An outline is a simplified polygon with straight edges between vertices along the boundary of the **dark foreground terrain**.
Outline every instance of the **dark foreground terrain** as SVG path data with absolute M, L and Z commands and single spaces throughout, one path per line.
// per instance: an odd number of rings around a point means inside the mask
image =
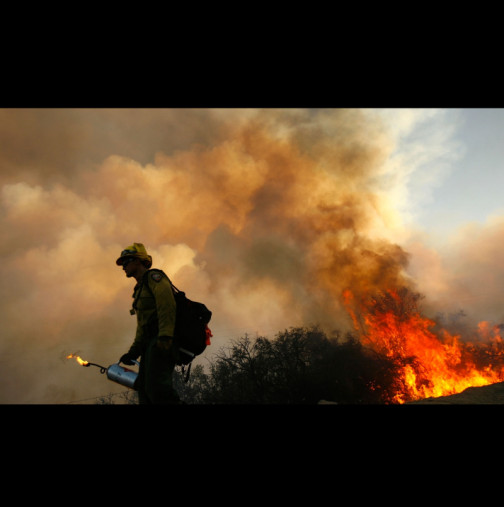
M 482 404 L 504 404 L 504 382 L 478 387 L 471 387 L 466 389 L 460 393 L 448 396 L 444 396 L 435 398 L 429 398 L 408 403 L 411 404 L 469 404 L 475 405 Z

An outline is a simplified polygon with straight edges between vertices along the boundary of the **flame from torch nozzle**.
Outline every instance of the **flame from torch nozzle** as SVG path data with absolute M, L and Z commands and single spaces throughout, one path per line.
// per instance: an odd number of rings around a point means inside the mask
M 74 358 L 75 358 L 78 363 L 83 366 L 88 366 L 91 364 L 87 361 L 83 360 L 80 356 L 74 354 L 70 354 L 66 357 L 67 359 Z
M 92 365 L 97 367 L 100 368 L 100 371 L 103 375 L 107 370 L 107 368 L 103 366 L 83 360 L 80 356 L 73 354 L 69 354 L 66 358 L 66 359 L 75 358 L 78 363 L 83 366 L 88 367 Z

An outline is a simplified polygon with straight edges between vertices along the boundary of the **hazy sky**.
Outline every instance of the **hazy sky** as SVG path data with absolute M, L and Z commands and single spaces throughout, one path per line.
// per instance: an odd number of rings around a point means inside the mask
M 468 324 L 486 320 L 504 323 L 504 312 L 500 300 L 504 278 L 501 245 L 504 235 L 504 211 L 501 201 L 504 110 L 468 109 L 392 109 L 388 110 L 322 109 L 0 109 L 0 258 L 2 330 L 0 336 L 0 403 L 70 403 L 123 390 L 92 368 L 82 368 L 64 356 L 77 352 L 86 360 L 108 366 L 130 347 L 136 323 L 129 313 L 133 285 L 114 264 L 122 248 L 134 242 L 143 242 L 155 261 L 192 299 L 203 301 L 215 313 L 210 326 L 215 336 L 206 356 L 246 333 L 271 336 L 291 326 L 319 323 L 326 329 L 342 328 L 350 323 L 340 299 L 345 287 L 366 292 L 408 282 L 425 296 L 426 311 L 432 315 L 466 311 Z
M 504 210 L 502 189 L 504 188 L 504 109 L 464 109 L 456 113 L 459 118 L 456 123 L 457 127 L 453 137 L 459 144 L 459 159 L 454 162 L 445 177 L 441 178 L 440 185 L 433 189 L 431 201 L 426 203 L 418 218 L 418 223 L 428 231 L 438 230 L 448 234 L 455 228 L 471 221 L 483 223 L 493 215 L 501 216 Z

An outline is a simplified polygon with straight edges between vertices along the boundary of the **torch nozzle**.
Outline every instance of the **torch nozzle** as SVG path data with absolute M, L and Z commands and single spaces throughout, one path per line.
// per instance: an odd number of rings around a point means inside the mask
M 92 365 L 97 367 L 100 368 L 100 373 L 104 374 L 107 369 L 107 367 L 104 367 L 95 363 L 89 363 L 85 365 L 88 366 Z

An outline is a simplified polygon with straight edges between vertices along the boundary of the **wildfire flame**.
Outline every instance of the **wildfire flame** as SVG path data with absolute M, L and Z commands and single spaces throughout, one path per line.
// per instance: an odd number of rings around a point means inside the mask
M 470 342 L 443 329 L 434 330 L 438 324 L 432 320 L 422 317 L 417 306 L 418 296 L 405 289 L 387 291 L 377 296 L 367 297 L 365 301 L 359 301 L 351 291 L 345 291 L 344 298 L 347 310 L 352 318 L 362 344 L 385 357 L 392 363 L 395 373 L 393 384 L 389 386 L 386 403 L 401 403 L 431 397 L 437 397 L 459 393 L 468 387 L 481 386 L 504 381 L 504 341 L 500 335 L 500 328 L 483 321 L 478 326 L 478 333 L 481 341 L 477 343 Z
M 89 365 L 88 361 L 83 360 L 80 356 L 73 354 L 69 354 L 66 358 L 66 359 L 75 358 L 78 363 L 83 366 L 89 366 Z

